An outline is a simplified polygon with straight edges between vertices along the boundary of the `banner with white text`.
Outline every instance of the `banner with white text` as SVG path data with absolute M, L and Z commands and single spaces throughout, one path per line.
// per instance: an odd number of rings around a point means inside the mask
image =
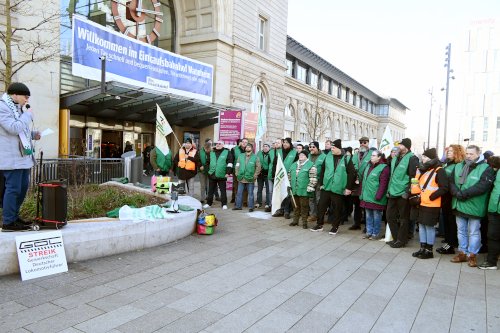
M 213 66 L 159 48 L 136 40 L 98 24 L 88 20 L 81 16 L 73 15 L 72 43 L 72 75 L 99 81 L 101 80 L 101 57 L 106 56 L 106 81 L 115 81 L 149 89 L 212 102 L 213 88 Z

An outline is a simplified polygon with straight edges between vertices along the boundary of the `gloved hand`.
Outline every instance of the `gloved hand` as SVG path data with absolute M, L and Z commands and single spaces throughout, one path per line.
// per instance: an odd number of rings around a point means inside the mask
M 308 184 L 307 188 L 307 192 L 315 192 L 315 188 L 313 186 L 309 186 Z
M 466 200 L 467 198 L 465 194 L 460 190 L 456 192 L 455 197 L 460 201 Z

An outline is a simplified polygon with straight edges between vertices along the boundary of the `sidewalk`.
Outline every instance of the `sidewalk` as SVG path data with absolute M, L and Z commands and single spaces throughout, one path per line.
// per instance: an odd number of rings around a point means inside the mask
M 251 213 L 213 208 L 221 223 L 213 236 L 192 235 L 180 241 L 156 248 L 77 263 L 69 263 L 69 273 L 23 282 L 17 274 L 0 278 L 0 325 L 2 331 L 33 332 L 221 332 L 369 332 L 496 332 L 500 326 L 499 310 L 500 272 L 480 270 L 449 262 L 450 256 L 441 256 L 428 260 L 417 260 L 410 255 L 417 245 L 402 249 L 393 249 L 379 241 L 362 240 L 360 231 L 347 231 L 347 226 L 342 226 L 338 235 L 330 236 L 327 231 L 316 233 L 287 225 L 289 221 L 282 218 L 259 219 L 249 216 L 263 214 L 261 210 Z

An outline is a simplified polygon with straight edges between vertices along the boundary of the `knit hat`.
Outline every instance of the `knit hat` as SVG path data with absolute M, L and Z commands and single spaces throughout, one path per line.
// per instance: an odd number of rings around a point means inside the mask
M 192 144 L 192 139 L 190 138 L 186 138 L 185 141 L 185 143 L 189 143 Z
M 13 82 L 15 83 L 11 83 L 7 89 L 7 94 L 12 95 L 12 94 L 21 95 L 25 95 L 30 96 L 30 91 L 28 87 L 24 84 L 19 82 Z
M 332 142 L 332 146 L 333 146 L 339 149 L 342 149 L 342 146 L 341 139 L 337 139 Z
M 426 150 L 425 150 L 423 154 L 421 154 L 431 159 L 436 159 L 437 157 L 437 153 L 435 148 L 431 148 Z
M 309 145 L 314 145 L 318 150 L 319 148 L 319 142 L 315 141 L 311 141 Z
M 407 138 L 405 138 L 401 140 L 400 144 L 404 146 L 408 149 L 411 149 L 411 145 L 412 145 L 411 139 Z
M 268 146 L 266 147 L 270 148 L 270 144 L 268 143 L 264 143 L 263 146 Z
M 494 156 L 494 154 L 491 150 L 487 150 L 487 151 L 483 153 L 484 159 L 487 160 L 488 160 L 489 157 Z
M 359 140 L 360 142 L 363 141 L 369 142 L 369 138 L 365 136 L 361 137 Z
M 306 158 L 308 157 L 309 153 L 307 150 L 303 150 L 297 155 L 303 154 L 307 157 Z
M 285 139 L 284 137 L 283 142 L 286 141 L 291 145 L 292 145 L 292 139 L 289 137 L 286 138 Z

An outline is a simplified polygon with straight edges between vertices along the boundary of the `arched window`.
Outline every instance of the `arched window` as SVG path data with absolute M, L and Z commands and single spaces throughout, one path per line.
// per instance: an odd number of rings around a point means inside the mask
M 295 117 L 295 112 L 293 106 L 291 104 L 287 104 L 285 107 L 285 116 L 291 117 Z
M 261 85 L 255 85 L 252 90 L 252 108 L 251 112 L 261 114 L 261 111 L 266 113 L 266 108 L 267 100 L 264 89 Z
M 341 137 L 341 126 L 340 121 L 338 118 L 335 122 L 334 133 L 334 139 L 337 139 Z
M 349 140 L 349 126 L 348 122 L 346 122 L 344 123 L 343 140 Z
M 352 140 L 356 140 L 357 136 L 356 125 L 353 124 L 352 126 L 351 139 Z
M 328 117 L 326 118 L 325 129 L 325 139 L 331 139 L 332 133 L 332 121 L 330 117 Z

